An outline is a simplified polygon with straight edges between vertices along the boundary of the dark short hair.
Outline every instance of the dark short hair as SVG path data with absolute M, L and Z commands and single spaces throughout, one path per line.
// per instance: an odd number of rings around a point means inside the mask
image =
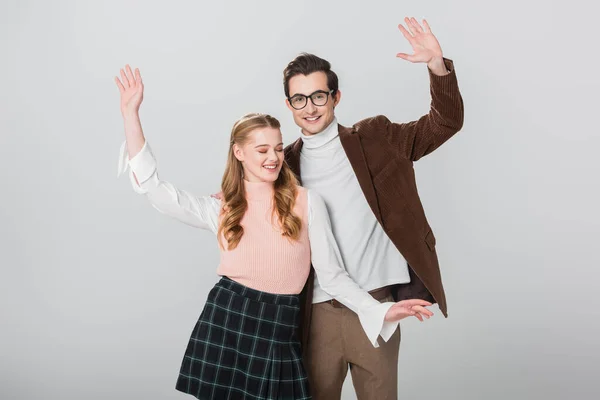
M 327 81 L 328 89 L 333 91 L 334 96 L 338 90 L 338 78 L 335 72 L 331 71 L 331 66 L 329 62 L 315 55 L 307 53 L 302 53 L 288 64 L 283 73 L 284 77 L 283 81 L 284 85 L 284 90 L 286 98 L 290 98 L 289 87 L 289 82 L 291 78 L 297 75 L 308 75 L 315 72 L 324 72 L 327 77 Z

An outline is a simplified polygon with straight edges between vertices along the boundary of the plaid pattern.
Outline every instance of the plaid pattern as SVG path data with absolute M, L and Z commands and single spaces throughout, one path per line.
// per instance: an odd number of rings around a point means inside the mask
M 300 343 L 296 333 L 299 320 L 299 297 L 295 295 L 276 295 L 255 290 L 223 277 L 210 292 L 205 306 L 193 331 L 184 356 L 176 386 L 177 390 L 190 394 L 199 399 L 232 399 L 291 400 L 310 399 L 307 376 L 300 357 Z

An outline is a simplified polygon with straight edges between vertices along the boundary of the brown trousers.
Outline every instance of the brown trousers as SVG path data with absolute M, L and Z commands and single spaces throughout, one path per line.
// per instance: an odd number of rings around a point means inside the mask
M 398 356 L 400 340 L 400 329 L 398 329 L 386 343 L 379 337 L 379 347 L 375 348 L 368 340 L 355 313 L 336 302 L 328 301 L 312 305 L 312 317 L 309 341 L 305 359 L 313 400 L 340 400 L 341 391 L 349 367 L 358 400 L 397 400 L 397 386 Z M 381 301 L 394 301 L 390 293 L 372 292 L 375 298 Z

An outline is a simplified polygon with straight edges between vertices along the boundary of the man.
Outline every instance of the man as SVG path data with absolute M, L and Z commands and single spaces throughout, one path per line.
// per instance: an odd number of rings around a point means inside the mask
M 452 61 L 444 58 L 439 44 L 425 19 L 421 25 L 413 18 L 405 18 L 406 27 L 398 26 L 415 51 L 412 55 L 401 53 L 396 56 L 414 63 L 425 63 L 428 67 L 432 100 L 430 112 L 416 121 L 405 123 L 391 123 L 384 115 L 365 119 L 348 128 L 337 124 L 335 109 L 341 98 L 337 77 L 327 61 L 310 54 L 302 54 L 289 63 L 284 72 L 284 87 L 287 105 L 301 131 L 301 137 L 285 149 L 286 160 L 305 186 L 316 191 L 324 198 L 330 213 L 332 227 L 348 272 L 355 281 L 381 302 L 417 298 L 437 302 L 442 313 L 447 317 L 447 308 L 435 248 L 435 239 L 422 208 L 414 177 L 413 162 L 430 153 L 460 130 L 463 122 L 463 105 Z M 314 400 L 338 400 L 349 367 L 358 399 L 397 399 L 397 371 L 400 333 L 398 328 L 391 336 L 382 334 L 378 348 L 374 348 L 363 333 L 356 315 L 328 296 L 311 275 L 305 289 L 304 321 L 302 335 L 304 354 Z

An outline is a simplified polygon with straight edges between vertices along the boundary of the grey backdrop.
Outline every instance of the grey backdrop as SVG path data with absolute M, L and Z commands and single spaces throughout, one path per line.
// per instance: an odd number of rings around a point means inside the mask
M 286 144 L 299 135 L 284 101 L 281 82 L 284 65 L 302 50 L 330 59 L 341 80 L 342 101 L 337 110 L 338 120 L 345 125 L 379 113 L 397 121 L 413 120 L 429 110 L 427 68 L 395 58 L 397 52 L 411 50 L 397 28 L 406 14 L 428 19 L 447 57 L 454 59 L 466 109 L 465 128 L 445 146 L 416 164 L 420 193 L 436 236 L 451 318 L 445 320 L 439 312 L 428 322 L 404 321 L 399 370 L 400 399 L 597 399 L 600 259 L 595 248 L 599 237 L 598 139 L 599 73 L 597 6 L 584 6 L 584 2 L 509 1 L 261 2 L 137 1 L 2 1 L 0 8 L 0 191 L 0 298 L 2 326 L 0 330 L 0 399 L 185 399 L 173 387 L 189 335 L 215 277 L 218 253 L 212 234 L 184 226 L 160 214 L 130 188 L 128 179 L 116 180 L 118 148 L 124 138 L 117 89 L 112 79 L 125 62 L 142 69 L 146 90 L 142 111 L 143 126 L 159 160 L 162 177 L 198 194 L 215 193 L 220 181 L 230 129 L 236 118 L 249 111 L 269 112 L 281 120 Z M 348 379 L 343 399 L 355 398 Z

